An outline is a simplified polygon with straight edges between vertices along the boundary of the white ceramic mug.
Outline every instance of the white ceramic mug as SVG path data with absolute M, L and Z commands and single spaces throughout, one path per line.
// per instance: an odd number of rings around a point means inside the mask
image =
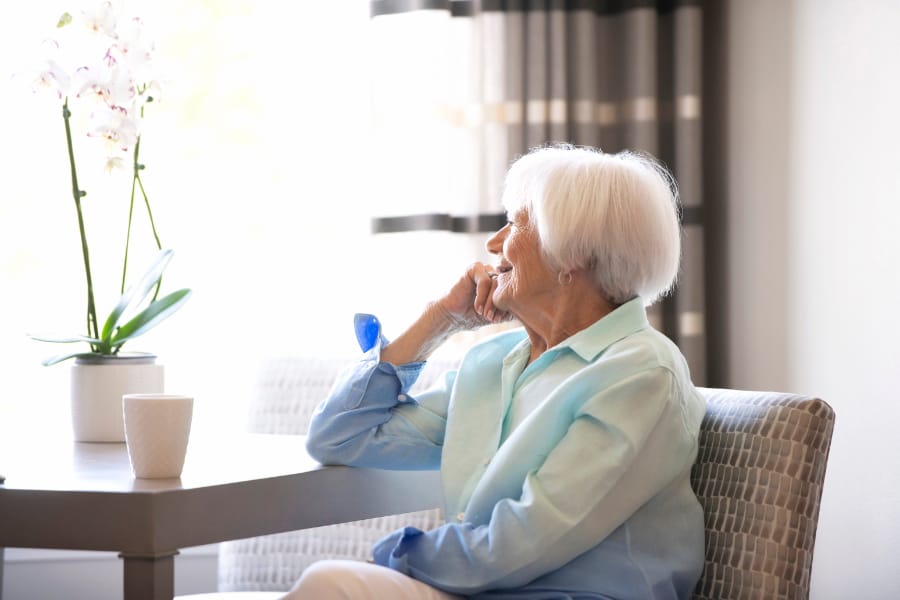
M 180 477 L 184 465 L 191 427 L 193 404 L 193 398 L 189 396 L 169 394 L 151 393 L 153 394 L 123 394 L 123 406 L 125 438 L 132 469 L 137 478 L 169 478 Z

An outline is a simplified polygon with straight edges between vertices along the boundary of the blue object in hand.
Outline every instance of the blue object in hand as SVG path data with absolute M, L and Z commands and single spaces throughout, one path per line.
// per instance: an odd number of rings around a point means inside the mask
M 386 345 L 386 341 L 381 335 L 381 325 L 379 320 L 374 315 L 368 314 L 358 313 L 354 315 L 354 326 L 356 337 L 362 351 L 367 352 L 372 349 L 381 337 L 382 346 Z

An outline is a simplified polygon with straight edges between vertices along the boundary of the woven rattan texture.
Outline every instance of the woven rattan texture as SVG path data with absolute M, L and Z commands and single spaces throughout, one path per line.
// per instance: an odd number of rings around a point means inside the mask
M 220 544 L 217 588 L 221 591 L 279 591 L 289 589 L 308 565 L 324 558 L 334 558 L 364 560 L 370 557 L 372 544 L 388 533 L 405 526 L 412 526 L 427 530 L 443 523 L 441 510 L 430 510 L 233 541 Z M 325 398 L 338 374 L 351 363 L 347 358 L 310 358 L 289 357 L 267 360 L 260 368 L 255 394 L 248 411 L 248 430 L 255 433 L 305 434 L 313 411 L 318 403 Z M 446 361 L 429 361 L 413 390 L 429 385 L 436 377 L 455 365 Z
M 704 509 L 706 525 L 706 561 L 704 571 L 694 595 L 694 599 L 727 600 L 790 600 L 808 598 L 819 507 L 834 422 L 834 412 L 828 404 L 818 399 L 785 394 L 702 389 L 707 401 L 707 411 L 701 427 L 698 457 L 692 471 L 692 483 Z

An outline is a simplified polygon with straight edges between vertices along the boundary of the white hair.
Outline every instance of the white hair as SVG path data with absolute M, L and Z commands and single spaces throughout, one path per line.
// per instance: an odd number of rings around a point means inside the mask
M 586 268 L 593 269 L 597 285 L 611 302 L 619 305 L 639 295 L 648 306 L 672 288 L 678 273 L 681 251 L 681 233 L 678 216 L 677 186 L 669 173 L 653 156 L 631 151 L 607 154 L 595 149 L 565 145 L 536 148 L 514 162 L 507 173 L 502 199 L 503 204 L 510 215 L 523 208 L 537 230 L 543 253 L 550 267 L 562 272 Z

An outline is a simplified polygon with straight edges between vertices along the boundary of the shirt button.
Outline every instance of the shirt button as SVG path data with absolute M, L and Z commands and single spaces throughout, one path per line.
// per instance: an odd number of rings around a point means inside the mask
M 399 394 L 397 397 L 398 401 L 403 402 L 404 402 L 408 399 L 407 395 L 403 394 Z
M 483 461 L 483 466 L 488 466 L 490 463 L 492 459 L 492 457 L 488 456 Z
M 465 518 L 465 513 L 463 512 L 461 512 L 457 514 L 456 518 L 458 522 L 464 522 Z

